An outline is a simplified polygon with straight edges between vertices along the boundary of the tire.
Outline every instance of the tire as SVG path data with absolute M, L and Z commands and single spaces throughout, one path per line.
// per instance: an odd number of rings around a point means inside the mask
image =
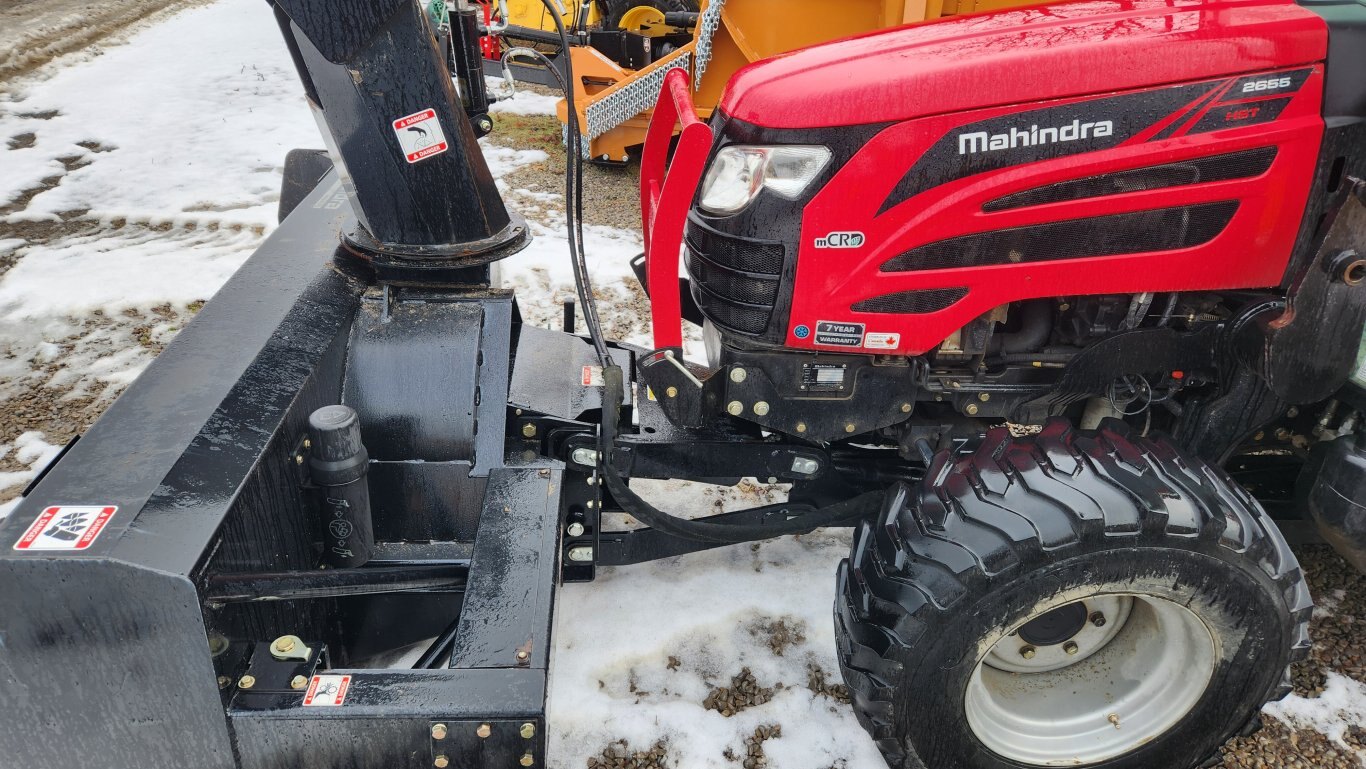
M 1090 433 L 1054 419 L 1036 436 L 1014 439 L 1003 429 L 993 429 L 980 449 L 963 460 L 938 457 L 918 490 L 901 484 L 890 491 L 880 520 L 861 524 L 849 559 L 839 565 L 835 617 L 839 660 L 858 717 L 892 766 L 908 769 L 1014 769 L 1050 766 L 1183 769 L 1211 758 L 1226 738 L 1251 729 L 1261 705 L 1290 691 L 1288 665 L 1307 656 L 1311 601 L 1301 570 L 1283 538 L 1256 502 L 1219 470 L 1184 455 L 1165 439 L 1140 439 L 1115 420 Z
M 626 12 L 638 6 L 647 6 L 655 8 L 665 13 L 697 11 L 699 6 L 696 0 L 599 0 L 599 4 L 602 14 L 601 28 L 605 30 L 616 30 Z

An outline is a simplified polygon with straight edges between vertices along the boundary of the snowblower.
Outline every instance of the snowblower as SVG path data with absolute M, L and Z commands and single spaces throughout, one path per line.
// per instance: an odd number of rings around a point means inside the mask
M 14 766 L 320 768 L 549 766 L 545 706 L 556 587 L 597 570 L 840 525 L 854 528 L 852 551 L 835 571 L 834 635 L 853 708 L 892 766 L 967 769 L 1197 767 L 1289 688 L 1288 665 L 1307 654 L 1311 596 L 1283 532 L 1305 520 L 1358 566 L 1366 565 L 1366 369 L 1361 358 L 1366 303 L 1366 6 L 1355 0 L 1089 0 L 964 16 L 822 44 L 738 70 L 707 123 L 698 118 L 686 74 L 668 72 L 652 115 L 640 179 L 646 253 L 636 266 L 651 295 L 652 349 L 603 339 L 575 215 L 569 241 L 587 335 L 527 326 L 493 269 L 531 234 L 497 194 L 427 12 L 410 0 L 277 0 L 272 4 L 329 150 L 291 156 L 281 226 L 108 412 L 43 475 L 0 529 L 1 754 Z M 654 506 L 630 487 L 632 479 L 671 478 L 725 484 L 748 476 L 791 485 L 787 502 L 695 519 Z M 684 360 L 683 323 L 699 325 L 709 359 Z M 567 211 L 582 212 L 578 162 L 566 169 Z M 604 512 L 627 512 L 645 528 L 615 529 Z M 409 669 L 390 662 L 415 643 L 424 649 Z M 582 137 L 570 121 L 569 154 L 581 161 Z

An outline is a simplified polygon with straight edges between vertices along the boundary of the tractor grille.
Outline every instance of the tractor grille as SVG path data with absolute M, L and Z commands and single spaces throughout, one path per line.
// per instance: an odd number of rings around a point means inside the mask
M 760 334 L 766 329 L 778 294 L 780 273 L 783 265 L 784 250 L 781 244 L 755 242 L 726 236 L 690 221 L 685 236 L 685 263 L 692 280 L 694 297 L 703 313 L 716 324 L 745 334 Z
M 985 212 L 990 212 L 1125 193 L 1211 182 L 1254 177 L 1267 172 L 1278 153 L 1275 146 L 1199 158 L 1181 162 L 1135 169 L 1058 183 L 1005 196 L 988 202 L 982 207 Z
M 913 249 L 890 259 L 881 266 L 881 272 L 897 272 L 996 265 L 1142 253 L 1193 247 L 1210 241 L 1225 229 L 1240 205 L 1234 200 L 1071 220 L 974 234 L 940 241 Z
M 943 310 L 966 296 L 969 289 L 961 288 L 948 288 L 905 291 L 883 295 L 861 301 L 852 306 L 852 310 L 858 312 L 900 314 L 926 314 Z

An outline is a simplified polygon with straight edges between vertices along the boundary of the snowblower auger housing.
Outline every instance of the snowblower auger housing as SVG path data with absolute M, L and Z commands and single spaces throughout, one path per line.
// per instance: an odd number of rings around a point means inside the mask
M 1366 371 L 1356 359 L 1366 316 L 1366 5 L 1262 0 L 1086 1 L 968 16 L 819 46 L 742 69 L 709 124 L 696 119 L 682 74 L 667 77 L 640 175 L 647 255 L 637 266 L 654 299 L 655 350 L 526 324 L 493 266 L 525 245 L 531 232 L 500 198 L 427 12 L 410 0 L 274 0 L 272 6 L 329 149 L 290 153 L 279 229 L 100 420 L 30 487 L 0 532 L 0 754 L 15 765 L 299 769 L 547 766 L 545 709 L 557 585 L 613 567 L 835 525 L 855 528 L 833 603 L 838 659 L 860 721 L 892 765 L 966 769 L 1195 767 L 1285 690 L 1287 666 L 1307 653 L 1310 601 L 1304 577 L 1279 528 L 1309 518 L 1348 555 L 1364 553 Z M 786 502 L 691 521 L 655 507 L 630 488 L 633 477 L 733 484 L 745 476 L 791 485 Z M 708 365 L 683 360 L 684 318 L 702 325 Z M 605 514 L 624 512 L 648 526 L 616 531 Z M 684 128 L 669 164 L 674 121 Z

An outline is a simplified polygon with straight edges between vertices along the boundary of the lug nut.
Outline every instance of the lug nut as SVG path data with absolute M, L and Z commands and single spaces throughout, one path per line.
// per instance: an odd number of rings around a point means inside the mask
M 297 675 L 291 679 L 290 684 L 291 688 L 297 690 L 305 688 L 307 686 L 309 679 L 301 675 Z
M 521 737 L 524 739 L 530 739 L 534 737 L 536 733 L 536 726 L 532 723 L 528 722 L 521 725 L 519 732 Z
M 476 730 L 476 734 L 479 738 L 484 739 L 488 738 L 491 734 L 491 725 L 487 723 L 483 723 L 478 726 Z
M 1036 655 L 1036 649 L 1032 646 L 1025 646 L 1020 649 L 1020 655 L 1027 660 L 1033 659 Z
M 1064 652 L 1069 655 L 1076 655 L 1079 651 L 1079 646 L 1074 641 L 1068 641 L 1063 647 Z
M 256 681 L 253 675 L 243 675 L 238 681 L 238 687 L 241 689 L 249 689 L 253 687 Z
M 433 739 L 438 740 L 444 740 L 448 735 L 448 728 L 446 724 L 442 723 L 438 723 L 431 726 L 430 732 Z
M 1095 627 L 1103 627 L 1107 621 L 1103 613 L 1099 612 L 1095 612 L 1090 615 L 1089 620 Z

